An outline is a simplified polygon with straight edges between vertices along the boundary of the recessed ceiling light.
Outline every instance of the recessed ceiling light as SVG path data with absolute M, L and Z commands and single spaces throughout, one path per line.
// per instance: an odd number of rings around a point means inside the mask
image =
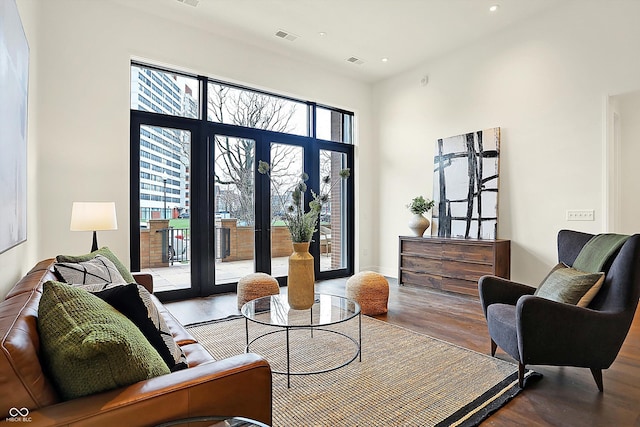
M 318 33 L 319 35 L 319 36 L 323 37 L 327 35 L 327 33 L 323 31 L 322 31 Z
M 496 12 L 500 6 L 497 4 L 495 4 L 491 6 L 490 5 L 489 10 L 491 12 Z
M 384 62 L 388 62 L 388 58 L 386 57 L 384 57 L 380 59 L 382 60 L 380 61 Z

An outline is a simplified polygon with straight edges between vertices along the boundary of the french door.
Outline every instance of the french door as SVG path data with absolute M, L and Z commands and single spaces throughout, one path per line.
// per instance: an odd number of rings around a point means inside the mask
M 214 232 L 214 251 L 215 255 L 214 278 L 217 291 L 225 290 L 234 285 L 242 276 L 256 271 L 256 266 L 262 262 L 261 251 L 258 251 L 256 241 L 261 230 L 261 218 L 257 209 L 260 205 L 257 199 L 259 192 L 256 188 L 257 178 L 255 168 L 257 144 L 255 137 L 240 134 L 214 133 L 209 139 L 210 150 L 212 154 L 210 195 L 211 211 L 215 221 Z
M 179 117 L 163 116 L 147 112 L 137 111 L 131 115 L 130 196 L 130 226 L 131 270 L 151 273 L 154 278 L 154 291 L 162 300 L 175 300 L 210 294 L 215 291 L 209 266 L 213 259 L 212 238 L 206 234 L 212 224 L 208 217 L 207 198 L 209 186 L 207 181 L 191 178 L 208 174 L 209 166 L 207 159 L 208 147 L 202 142 L 204 133 L 196 120 Z
M 330 202 L 323 208 L 310 249 L 315 261 L 316 279 L 345 276 L 353 272 L 353 210 L 349 202 L 353 196 L 353 178 L 330 188 L 320 182 L 325 175 L 335 182 L 341 169 L 349 167 L 353 170 L 352 147 L 346 144 L 336 149 L 334 144 L 313 139 L 263 130 L 247 129 L 215 123 L 200 123 L 192 119 L 167 117 L 145 112 L 134 112 L 131 124 L 131 266 L 134 271 L 147 271 L 153 274 L 156 293 L 164 301 L 235 291 L 239 278 L 253 272 L 270 273 L 285 286 L 289 257 L 292 251 L 291 238 L 283 218 L 292 190 L 303 172 L 309 175 L 308 189 L 329 194 Z M 156 156 L 146 140 L 172 142 L 174 158 Z M 260 159 L 272 165 L 272 180 L 258 173 L 257 166 Z M 311 199 L 309 190 L 305 196 L 305 207 Z
M 214 271 L 216 290 L 226 291 L 245 275 L 254 272 L 266 272 L 277 278 L 281 284 L 285 284 L 288 268 L 288 257 L 292 251 L 292 243 L 285 219 L 285 211 L 291 203 L 290 197 L 303 172 L 309 175 L 308 187 L 318 193 L 328 193 L 330 200 L 322 210 L 310 251 L 316 260 L 316 277 L 325 278 L 348 274 L 350 254 L 348 242 L 352 231 L 349 224 L 346 183 L 340 182 L 333 186 L 322 184 L 321 176 L 329 176 L 334 181 L 339 180 L 339 170 L 349 167 L 347 153 L 321 149 L 318 144 L 309 144 L 309 139 L 269 132 L 250 130 L 235 131 L 216 124 L 214 133 L 209 138 L 212 155 L 211 169 L 212 211 L 215 219 L 214 236 L 215 267 Z M 271 179 L 257 172 L 257 165 L 260 160 L 269 162 Z M 306 194 L 305 207 L 310 199 L 310 194 Z

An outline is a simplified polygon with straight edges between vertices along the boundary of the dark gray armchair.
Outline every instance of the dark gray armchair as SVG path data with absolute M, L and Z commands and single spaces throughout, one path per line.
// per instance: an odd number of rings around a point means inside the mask
M 479 279 L 479 292 L 491 339 L 491 353 L 494 357 L 497 345 L 519 362 L 519 385 L 523 388 L 525 365 L 529 364 L 579 367 L 590 368 L 599 390 L 603 392 L 602 370 L 608 368 L 616 358 L 631 325 L 640 295 L 640 234 L 635 234 L 628 239 L 621 248 L 610 256 L 603 268 L 606 274 L 604 284 L 590 304 L 585 308 L 544 299 L 533 295 L 537 288 L 492 276 L 485 276 Z M 571 266 L 582 248 L 594 235 L 570 230 L 563 230 L 558 233 L 558 261 Z

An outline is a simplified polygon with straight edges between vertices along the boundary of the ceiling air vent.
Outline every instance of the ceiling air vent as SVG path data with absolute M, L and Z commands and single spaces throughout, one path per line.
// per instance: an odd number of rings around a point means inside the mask
M 364 63 L 364 61 L 356 57 L 352 57 L 354 56 L 347 58 L 346 61 L 355 64 L 360 65 Z
M 176 0 L 181 3 L 182 3 L 195 7 L 198 5 L 199 1 L 200 0 Z
M 300 37 L 290 32 L 280 29 L 274 34 L 278 37 L 289 41 L 293 41 Z

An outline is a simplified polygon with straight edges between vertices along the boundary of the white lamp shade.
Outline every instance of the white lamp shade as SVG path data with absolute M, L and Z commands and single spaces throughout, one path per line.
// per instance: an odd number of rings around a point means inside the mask
M 115 202 L 73 202 L 70 229 L 72 231 L 88 231 L 111 230 L 117 230 L 117 220 L 116 215 Z

